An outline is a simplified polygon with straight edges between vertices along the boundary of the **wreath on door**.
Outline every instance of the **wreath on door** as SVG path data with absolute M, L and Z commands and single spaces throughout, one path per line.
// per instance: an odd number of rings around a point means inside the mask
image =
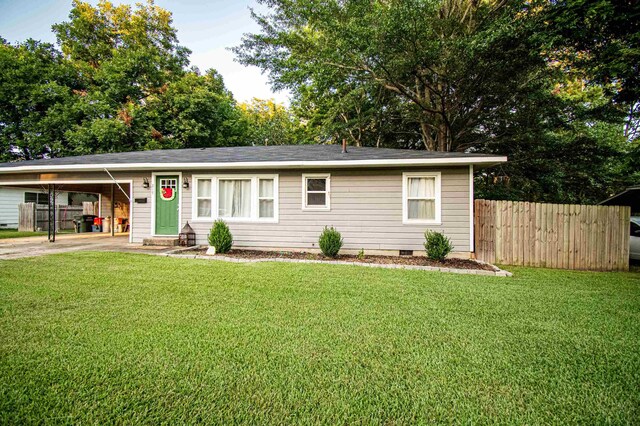
M 165 186 L 161 188 L 161 199 L 165 201 L 170 201 L 174 199 L 175 197 L 175 189 L 170 186 Z

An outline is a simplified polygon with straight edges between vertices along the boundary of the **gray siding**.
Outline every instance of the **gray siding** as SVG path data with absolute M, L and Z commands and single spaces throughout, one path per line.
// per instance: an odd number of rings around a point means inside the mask
M 279 223 L 229 223 L 237 247 L 310 249 L 317 248 L 317 239 L 324 226 L 334 226 L 342 233 L 345 243 L 345 249 L 358 250 L 423 250 L 424 232 L 427 228 L 441 231 L 451 238 L 457 253 L 469 252 L 470 215 L 469 196 L 469 166 L 460 167 L 380 170 L 313 170 L 313 173 L 331 173 L 331 211 L 302 211 L 302 175 L 306 171 L 257 171 L 256 174 L 279 174 Z M 440 171 L 442 190 L 442 225 L 406 225 L 402 223 L 402 171 Z M 133 180 L 133 198 L 147 198 L 147 204 L 132 203 L 132 241 L 139 243 L 152 234 L 152 206 L 153 188 L 143 189 L 143 178 L 147 177 L 153 186 L 151 172 L 119 173 L 114 174 L 116 179 Z M 183 172 L 182 176 L 188 178 L 192 186 L 186 190 L 181 187 L 181 227 L 188 220 L 198 234 L 198 243 L 204 244 L 212 222 L 192 221 L 192 191 L 194 187 L 190 172 Z M 52 179 L 75 180 L 108 179 L 105 173 L 96 172 L 50 174 Z M 16 175 L 0 175 L 0 181 L 39 180 L 46 181 L 45 175 Z M 199 171 L 195 174 L 234 174 L 227 171 Z M 245 175 L 252 173 L 244 171 L 237 173 Z
M 237 247 L 289 248 L 304 249 L 317 248 L 317 239 L 324 226 L 335 226 L 343 235 L 345 249 L 358 250 L 423 250 L 424 232 L 427 228 L 441 231 L 451 238 L 457 252 L 469 252 L 469 180 L 468 167 L 424 170 L 442 172 L 442 225 L 407 225 L 402 223 L 402 170 L 340 171 L 326 171 L 331 173 L 331 211 L 302 211 L 302 171 L 277 173 L 279 177 L 279 223 L 229 223 Z M 188 220 L 198 235 L 198 243 L 206 244 L 206 237 L 212 222 L 193 222 L 191 185 L 191 189 L 182 191 L 182 222 Z M 184 173 L 188 178 L 192 181 L 190 174 Z

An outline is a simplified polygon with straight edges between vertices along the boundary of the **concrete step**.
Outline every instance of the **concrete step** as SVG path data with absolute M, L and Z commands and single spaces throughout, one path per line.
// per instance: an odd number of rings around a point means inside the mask
M 179 242 L 178 238 L 168 237 L 157 237 L 153 238 L 149 238 L 143 239 L 143 246 L 178 246 Z

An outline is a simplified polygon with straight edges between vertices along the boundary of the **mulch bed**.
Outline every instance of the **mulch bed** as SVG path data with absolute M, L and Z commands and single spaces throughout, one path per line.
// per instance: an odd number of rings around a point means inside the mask
M 443 262 L 433 261 L 424 256 L 397 256 L 365 255 L 364 258 L 359 258 L 355 255 L 339 255 L 335 258 L 330 258 L 320 254 L 304 252 L 275 251 L 241 250 L 235 249 L 223 255 L 227 257 L 250 259 L 278 258 L 287 259 L 318 260 L 329 261 L 335 260 L 340 261 L 364 263 L 377 264 L 391 264 L 425 266 L 464 269 L 487 270 L 492 271 L 495 269 L 489 265 L 480 263 L 469 259 L 447 259 Z M 199 254 L 205 255 L 207 250 L 200 250 Z

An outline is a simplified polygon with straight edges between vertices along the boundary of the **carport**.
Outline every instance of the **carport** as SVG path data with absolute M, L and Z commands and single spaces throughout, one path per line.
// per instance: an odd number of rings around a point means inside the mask
M 61 192 L 76 192 L 89 193 L 98 195 L 98 202 L 97 211 L 93 212 L 97 216 L 108 220 L 103 229 L 102 235 L 116 236 L 117 227 L 129 234 L 129 241 L 131 241 L 131 229 L 132 225 L 131 214 L 132 210 L 131 206 L 132 200 L 131 192 L 132 184 L 131 180 L 116 180 L 107 171 L 108 179 L 91 180 L 81 179 L 77 180 L 63 179 L 57 179 L 53 176 L 46 176 L 40 175 L 38 181 L 7 181 L 0 183 L 4 186 L 28 188 L 42 188 L 48 195 L 48 204 L 46 210 L 46 222 L 49 242 L 55 242 L 59 220 L 56 216 L 60 210 L 57 198 L 57 194 Z M 108 233 L 103 231 L 108 229 Z M 119 235 L 124 234 L 120 231 Z

